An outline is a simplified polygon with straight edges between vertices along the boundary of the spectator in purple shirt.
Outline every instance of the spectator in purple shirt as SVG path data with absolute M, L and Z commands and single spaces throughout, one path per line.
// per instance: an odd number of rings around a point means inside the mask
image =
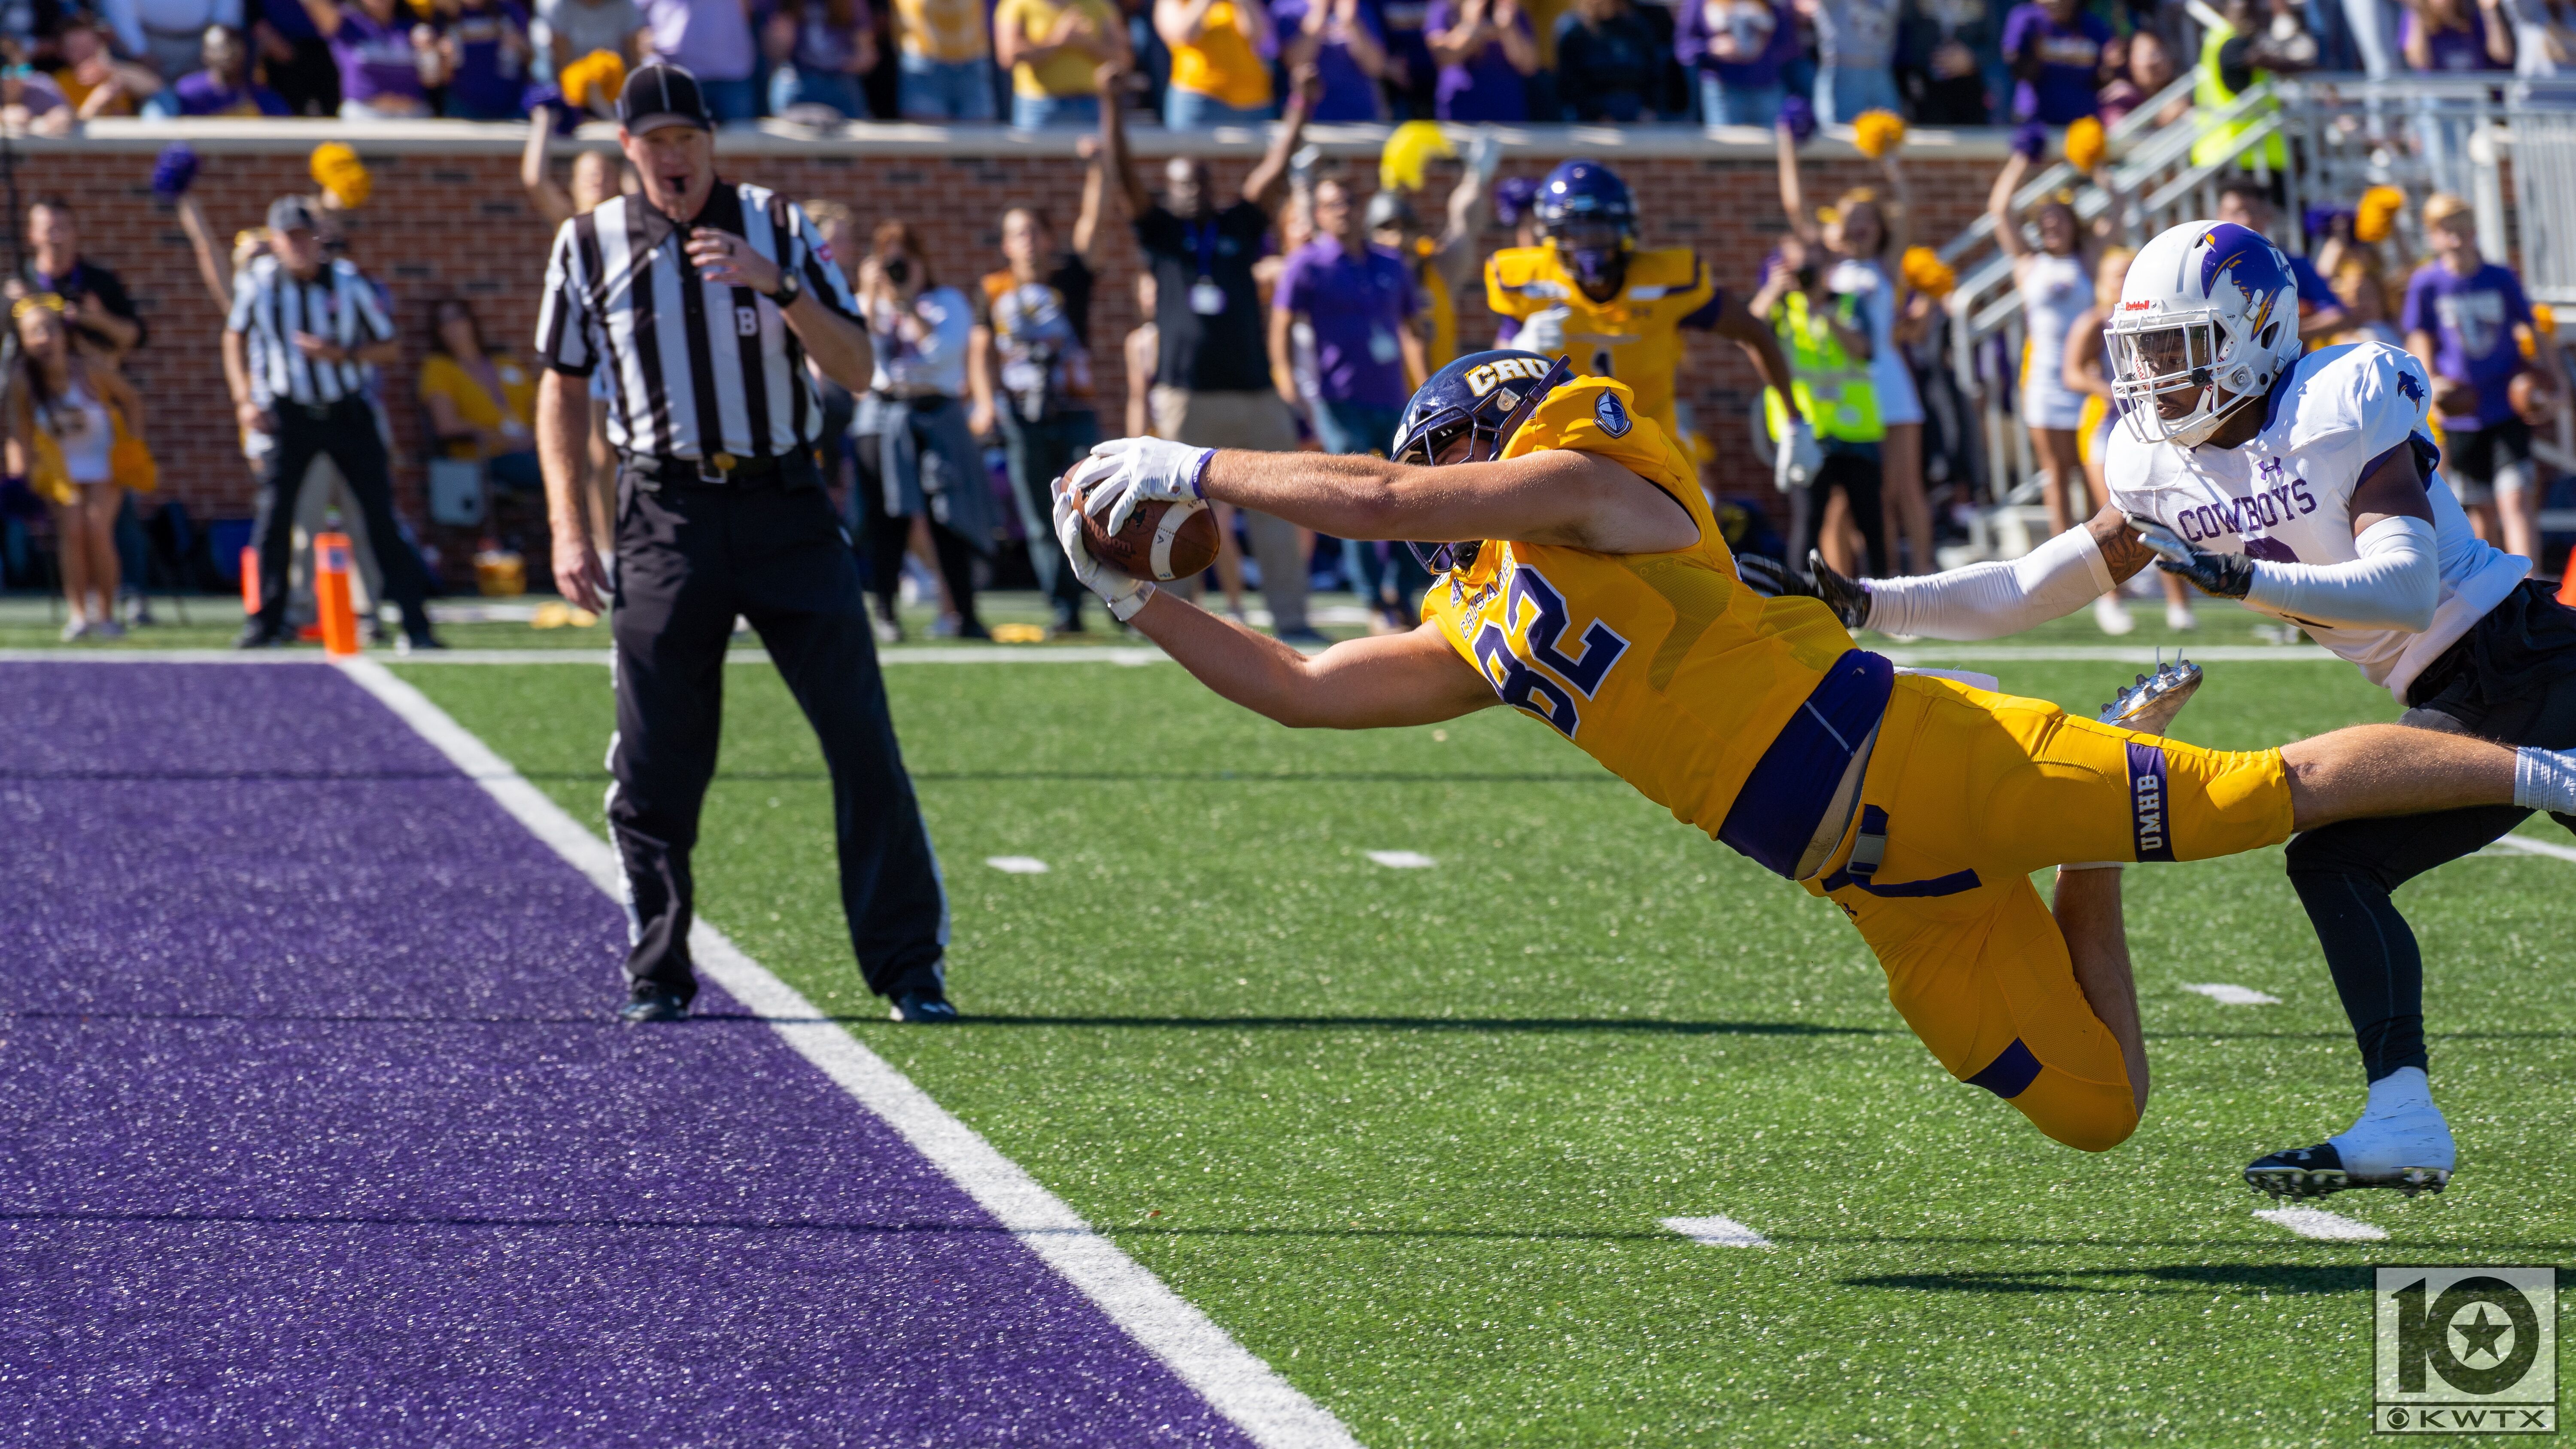
M 2547 369 L 2528 369 L 2520 344 L 2534 330 L 2533 312 L 2514 271 L 2484 259 L 2477 244 L 2475 214 L 2457 195 L 2435 194 L 2424 207 L 2425 234 L 2435 256 L 2410 279 L 2400 320 L 2409 351 L 2423 361 L 2434 379 L 2431 404 L 2444 431 L 2442 471 L 2482 537 L 2493 538 L 2500 530 L 2505 551 L 2539 559 L 2532 430 L 2512 404 L 2515 377 L 2530 370 L 2536 392 L 2553 397 L 2557 389 Z
M 398 0 L 300 0 L 318 33 L 328 40 L 338 69 L 341 119 L 408 119 L 430 115 L 428 88 L 445 82 L 445 71 L 435 32 L 426 24 L 410 24 L 398 9 Z
M 2077 0 L 2029 0 L 2013 8 L 2006 20 L 2002 49 L 2017 81 L 2013 112 L 2015 119 L 2060 126 L 2098 114 L 2097 90 L 2103 49 L 2114 36 L 2110 25 L 2098 15 L 2078 8 Z
M 1292 74 L 1310 62 L 1316 67 L 1322 89 L 1312 120 L 1326 122 L 1378 122 L 1387 118 L 1378 83 L 1394 70 L 1375 0 L 1278 0 L 1270 7 L 1275 28 L 1283 40 L 1281 63 Z
M 1677 8 L 1676 57 L 1695 72 L 1705 124 L 1772 128 L 1786 96 L 1782 69 L 1798 55 L 1797 29 L 1787 7 L 1768 0 L 1685 0 Z
M 2408 0 L 2401 26 L 2401 49 L 2408 67 L 2417 72 L 2465 72 L 2514 69 L 2513 27 L 2496 0 Z
M 757 65 L 747 0 L 646 0 L 642 7 L 650 34 L 647 48 L 652 57 L 686 68 L 698 79 L 704 99 L 720 124 L 755 120 L 759 99 L 755 74 Z
M 440 41 L 442 64 L 449 76 L 444 113 L 451 118 L 492 121 L 518 119 L 527 114 L 523 102 L 534 60 L 527 15 L 516 0 L 455 0 L 457 11 L 446 21 Z
M 1575 0 L 1572 8 L 1559 18 L 1555 33 L 1559 96 L 1565 115 L 1542 119 L 1624 123 L 1655 119 L 1651 96 L 1660 86 L 1665 50 L 1652 29 L 1627 0 Z
M 1401 258 L 1366 244 L 1358 205 L 1344 181 L 1329 177 L 1316 186 L 1311 207 L 1317 239 L 1291 254 L 1276 286 L 1267 336 L 1274 386 L 1293 411 L 1302 405 L 1291 357 L 1292 326 L 1302 317 L 1313 330 L 1317 397 L 1313 423 L 1325 450 L 1337 454 L 1383 453 L 1390 448 L 1412 389 L 1427 375 L 1423 345 L 1410 324 L 1418 305 L 1415 287 Z M 1409 628 L 1413 620 L 1403 615 L 1420 584 L 1389 576 L 1386 563 L 1403 548 L 1380 552 L 1378 545 L 1350 542 L 1346 546 L 1346 572 L 1388 619 Z
M 1539 53 L 1529 19 L 1516 0 L 1433 0 L 1425 19 L 1425 37 L 1432 57 L 1440 66 L 1434 113 L 1439 120 L 1512 122 L 1528 120 L 1527 79 L 1539 69 Z
M 180 77 L 172 88 L 147 101 L 144 114 L 169 117 L 220 116 L 224 117 L 283 116 L 294 114 L 285 99 L 248 75 L 248 54 L 242 33 L 216 25 L 207 29 L 201 45 L 202 69 Z

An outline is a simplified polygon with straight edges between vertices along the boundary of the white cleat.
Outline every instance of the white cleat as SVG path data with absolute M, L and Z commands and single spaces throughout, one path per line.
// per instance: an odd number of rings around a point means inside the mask
M 2165 607 L 2165 617 L 2167 628 L 2172 631 L 2187 632 L 2195 630 L 2197 626 L 2196 616 L 2191 605 L 2186 602 L 2168 601 Z
M 2096 599 L 2093 610 L 2097 625 L 2105 635 L 2124 636 L 2134 631 L 2136 622 L 2123 601 L 2114 594 L 2106 594 Z
M 2279 1198 L 2321 1197 L 2350 1188 L 2394 1188 L 2411 1197 L 2422 1191 L 2443 1192 L 2456 1165 L 2455 1141 L 2420 1069 L 2405 1068 L 2372 1085 L 2370 1105 L 2352 1127 L 2316 1147 L 2273 1154 L 2248 1166 L 2245 1175 L 2250 1186 Z

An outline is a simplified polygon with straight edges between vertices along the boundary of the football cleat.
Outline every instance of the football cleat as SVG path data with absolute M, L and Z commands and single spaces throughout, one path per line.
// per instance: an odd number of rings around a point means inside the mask
M 2323 1198 L 2340 1191 L 2358 1188 L 2394 1188 L 2410 1198 L 2422 1192 L 2442 1193 L 2452 1170 L 2441 1167 L 2405 1166 L 2367 1173 L 2348 1170 L 2336 1145 L 2330 1141 L 2311 1148 L 2282 1151 L 2257 1160 L 2245 1169 L 2244 1177 L 2251 1189 L 2268 1194 L 2274 1201 Z
M 2167 734 L 2173 720 L 2203 682 L 2204 674 L 2200 667 L 2180 657 L 2169 663 L 2160 660 L 2153 675 L 2138 675 L 2134 684 L 2124 689 L 2097 714 L 2097 721 L 2144 734 L 2160 736 Z

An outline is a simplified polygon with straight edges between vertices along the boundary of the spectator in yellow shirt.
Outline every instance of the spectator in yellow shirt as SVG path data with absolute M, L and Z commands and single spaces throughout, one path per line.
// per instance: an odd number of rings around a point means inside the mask
M 1124 68 L 1131 62 L 1123 17 L 1108 0 L 1000 0 L 994 14 L 994 44 L 998 62 L 1011 69 L 1013 81 L 1012 126 L 1019 129 L 1092 129 L 1098 125 L 1098 72 L 1105 63 Z
M 898 49 L 898 105 L 903 118 L 912 120 L 987 121 L 995 119 L 990 47 L 982 0 L 894 0 Z
M 1253 126 L 1274 119 L 1275 107 L 1270 68 L 1262 53 L 1272 47 L 1272 27 L 1264 0 L 1155 0 L 1154 28 L 1171 52 L 1170 81 L 1166 91 L 1165 126 L 1173 131 L 1197 131 L 1220 125 Z
M 542 494 L 543 482 L 534 448 L 532 427 L 535 379 L 524 366 L 486 347 L 472 305 L 462 298 L 448 298 L 432 306 L 429 348 L 421 366 L 416 387 L 443 456 L 482 461 L 494 486 Z

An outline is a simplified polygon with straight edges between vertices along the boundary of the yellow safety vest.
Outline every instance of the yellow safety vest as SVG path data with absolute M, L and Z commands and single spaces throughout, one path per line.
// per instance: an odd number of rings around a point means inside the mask
M 1868 364 L 1854 360 L 1835 337 L 1823 314 L 1811 311 L 1806 292 L 1793 290 L 1782 299 L 1771 320 L 1789 362 L 1796 405 L 1819 439 L 1875 443 L 1885 436 Z M 1776 389 L 1765 388 L 1766 419 L 1773 439 L 1783 436 L 1788 422 L 1784 403 Z M 1838 297 L 1833 308 L 1846 327 L 1860 328 L 1855 297 Z
M 2215 165 L 2227 158 L 2240 136 L 2278 108 L 2277 100 L 2268 101 L 2232 122 L 2218 123 L 2207 120 L 2234 103 L 2240 93 L 2226 88 L 2220 76 L 2220 50 L 2235 34 L 2228 26 L 2213 26 L 2204 33 L 2194 99 L 2203 131 L 2190 152 L 2194 166 Z M 2282 136 L 2277 131 L 2262 142 L 2262 161 L 2276 174 L 2287 171 L 2286 150 Z M 2269 83 L 2271 74 L 2258 68 L 2251 73 L 2254 84 Z M 2251 170 L 2253 162 L 2250 155 L 2239 162 Z

